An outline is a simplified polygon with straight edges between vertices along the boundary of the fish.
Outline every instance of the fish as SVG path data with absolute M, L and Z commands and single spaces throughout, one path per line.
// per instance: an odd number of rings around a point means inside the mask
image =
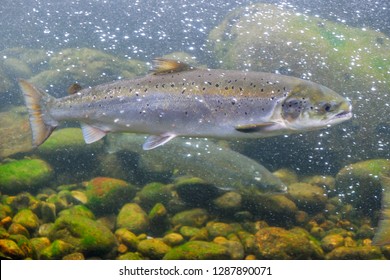
M 85 142 L 89 144 L 99 140 L 110 132 L 128 132 L 150 135 L 143 144 L 143 149 L 150 150 L 158 147 L 178 136 L 228 139 L 259 138 L 296 133 L 324 128 L 346 121 L 352 117 L 352 107 L 350 101 L 328 88 L 310 81 L 278 74 L 217 69 L 196 68 L 180 61 L 159 58 L 155 60 L 155 66 L 152 72 L 148 75 L 130 80 L 120 80 L 83 89 L 71 90 L 75 94 L 57 99 L 25 80 L 19 81 L 28 110 L 32 134 L 33 148 L 42 144 L 62 121 L 80 121 Z
M 225 191 L 245 191 L 253 188 L 264 194 L 286 193 L 287 187 L 279 178 L 274 175 L 266 168 L 255 160 L 205 138 L 177 138 L 158 149 L 147 151 L 143 151 L 141 144 L 145 141 L 146 135 L 126 133 L 122 134 L 112 134 L 108 136 L 106 143 L 106 151 L 109 153 L 114 153 L 126 151 L 138 154 L 139 158 L 138 166 L 146 170 L 154 170 L 156 165 L 161 165 L 169 172 L 176 170 L 175 176 L 185 175 L 189 175 L 201 178 L 208 183 L 213 185 L 218 189 Z

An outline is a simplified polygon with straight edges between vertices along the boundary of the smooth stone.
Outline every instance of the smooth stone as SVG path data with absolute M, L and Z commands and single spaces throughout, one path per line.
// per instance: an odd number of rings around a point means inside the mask
M 288 197 L 291 198 L 300 209 L 310 213 L 314 213 L 323 210 L 327 201 L 327 197 L 323 189 L 323 188 L 306 183 L 295 183 L 288 186 Z
M 139 242 L 138 247 L 138 252 L 139 252 L 144 256 L 148 257 L 151 259 L 162 259 L 167 252 L 172 248 L 159 239 L 147 239 Z
M 23 159 L 1 164 L 0 165 L 0 192 L 8 194 L 14 194 L 25 191 L 34 191 L 43 186 L 50 184 L 50 178 L 52 177 L 53 173 L 52 167 L 44 161 L 39 159 Z
M 325 252 L 329 252 L 333 250 L 338 247 L 344 246 L 344 238 L 342 235 L 338 234 L 329 234 L 331 235 L 326 235 L 321 241 L 321 246 L 324 251 Z
M 182 235 L 178 233 L 170 233 L 166 235 L 162 238 L 163 242 L 172 247 L 177 246 L 183 243 L 184 241 L 184 239 Z
M 0 256 L 5 259 L 24 259 L 25 257 L 25 253 L 21 250 L 17 244 L 17 243 L 12 240 L 8 239 L 0 239 Z
M 47 260 L 59 260 L 63 258 L 65 256 L 69 254 L 74 252 L 75 248 L 70 244 L 64 241 L 60 240 L 54 240 L 51 244 L 40 252 L 40 259 Z
M 332 251 L 326 255 L 326 259 L 335 260 L 365 260 L 384 259 L 384 257 L 379 247 L 371 246 L 350 247 L 346 247 L 342 246 L 337 248 L 336 248 Z
M 209 216 L 206 210 L 204 209 L 198 208 L 194 208 L 194 209 L 183 211 L 178 213 L 173 216 L 171 220 L 172 224 L 176 226 L 179 225 L 184 226 L 199 227 L 203 226 L 206 222 L 208 220 Z
M 117 228 L 126 228 L 132 232 L 136 234 L 142 233 L 146 231 L 149 227 L 149 222 L 148 217 L 144 210 L 136 203 L 126 203 L 121 209 L 117 217 Z
M 40 222 L 38 217 L 32 210 L 28 209 L 21 209 L 13 218 L 13 222 L 16 223 L 20 224 L 26 228 L 31 233 L 38 229 Z
M 139 242 L 140 242 L 136 235 L 127 229 L 125 228 L 120 228 L 115 231 L 115 235 L 120 243 L 124 244 L 125 245 L 130 249 L 132 250 L 136 250 Z
M 167 252 L 163 258 L 165 260 L 219 260 L 230 259 L 230 255 L 229 250 L 225 247 L 221 245 L 209 242 L 201 241 L 190 241 L 174 248 Z

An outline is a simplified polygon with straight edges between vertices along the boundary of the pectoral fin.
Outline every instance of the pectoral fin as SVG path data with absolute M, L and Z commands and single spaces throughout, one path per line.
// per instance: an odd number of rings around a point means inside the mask
M 98 128 L 91 126 L 87 124 L 81 123 L 81 127 L 84 139 L 87 144 L 90 144 L 99 140 L 104 137 L 107 133 Z
M 150 150 L 158 147 L 168 142 L 176 136 L 175 134 L 167 133 L 159 135 L 153 135 L 148 137 L 143 145 L 143 149 L 146 150 Z
M 262 123 L 256 124 L 251 124 L 239 125 L 234 128 L 239 132 L 248 133 L 260 132 L 270 127 L 275 125 L 277 123 L 271 122 L 266 122 Z

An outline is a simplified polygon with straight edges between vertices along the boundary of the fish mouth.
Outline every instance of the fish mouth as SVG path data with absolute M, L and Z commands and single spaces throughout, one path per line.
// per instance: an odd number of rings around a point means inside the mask
M 350 119 L 352 116 L 352 112 L 350 111 L 344 111 L 342 112 L 341 112 L 335 115 L 334 118 L 337 119 Z

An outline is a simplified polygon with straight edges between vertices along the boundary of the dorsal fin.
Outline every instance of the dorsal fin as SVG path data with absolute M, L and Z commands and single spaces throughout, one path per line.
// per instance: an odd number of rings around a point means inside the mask
M 153 60 L 154 66 L 153 64 L 152 74 L 155 75 L 159 75 L 163 74 L 174 73 L 184 71 L 193 70 L 197 68 L 190 66 L 190 65 L 183 62 L 171 59 L 159 58 L 157 58 Z
M 75 83 L 73 84 L 72 85 L 68 87 L 67 92 L 70 95 L 74 94 L 80 91 L 81 89 L 82 91 L 82 87 L 79 84 Z

